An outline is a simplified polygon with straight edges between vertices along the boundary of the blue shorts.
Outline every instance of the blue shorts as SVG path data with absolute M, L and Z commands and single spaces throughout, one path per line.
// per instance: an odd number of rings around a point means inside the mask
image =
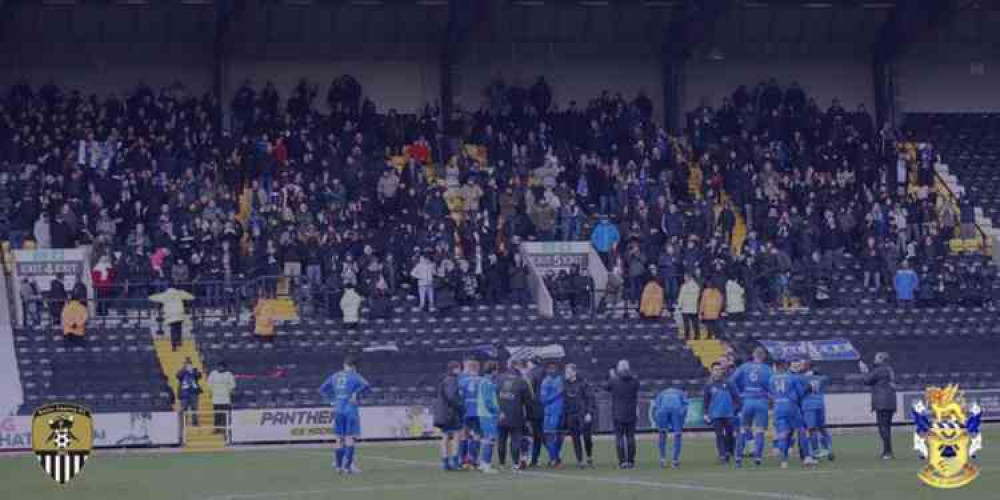
M 817 409 L 809 409 L 803 410 L 804 421 L 807 428 L 814 429 L 822 428 L 826 427 L 825 408 L 819 408 Z
M 678 433 L 683 431 L 684 424 L 686 417 L 686 412 L 681 408 L 673 408 L 657 412 L 654 416 L 655 424 L 659 432 L 667 432 Z
M 493 417 L 478 417 L 479 422 L 478 423 L 481 436 L 486 439 L 494 440 L 498 438 L 498 432 L 497 419 Z
M 480 417 L 468 416 L 464 418 L 463 425 L 463 429 L 469 431 L 469 432 L 478 436 L 482 434 L 482 431 L 480 425 Z
M 768 410 L 768 404 L 766 400 L 746 400 L 743 405 L 739 418 L 744 426 L 758 428 L 762 429 L 767 427 L 769 423 Z
M 796 413 L 780 414 L 775 414 L 775 431 L 777 435 L 786 435 L 791 433 L 794 431 L 805 428 L 801 414 Z
M 359 437 L 361 433 L 360 419 L 358 415 L 338 413 L 334 417 L 334 434 L 339 437 Z

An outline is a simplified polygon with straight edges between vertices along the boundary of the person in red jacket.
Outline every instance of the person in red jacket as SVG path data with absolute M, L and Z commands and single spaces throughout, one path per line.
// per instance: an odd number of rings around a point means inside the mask
M 98 315 L 103 316 L 107 314 L 108 308 L 108 299 L 112 297 L 114 278 L 114 270 L 109 258 L 106 254 L 100 258 L 98 262 L 93 268 L 91 272 L 91 280 L 96 294 Z

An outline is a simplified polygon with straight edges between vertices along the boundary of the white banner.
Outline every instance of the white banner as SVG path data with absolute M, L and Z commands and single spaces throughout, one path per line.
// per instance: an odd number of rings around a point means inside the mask
M 147 413 L 149 412 L 94 414 L 94 446 L 99 448 L 107 447 L 179 445 L 180 441 L 180 424 L 178 414 L 170 412 Z M 31 450 L 31 416 L 12 416 L 0 418 L 0 450 Z
M 333 440 L 333 410 L 329 406 L 319 408 L 242 410 L 233 411 L 231 436 L 233 443 L 279 442 Z M 423 406 L 400 406 L 396 407 L 360 407 L 362 439 L 391 439 L 434 436 L 435 431 L 430 410 Z

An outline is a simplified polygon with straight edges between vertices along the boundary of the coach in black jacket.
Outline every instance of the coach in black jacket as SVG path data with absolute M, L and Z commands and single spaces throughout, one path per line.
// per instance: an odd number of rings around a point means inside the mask
M 532 390 L 528 381 L 522 374 L 523 365 L 516 361 L 508 361 L 508 371 L 499 377 L 497 381 L 498 393 L 498 403 L 500 411 L 498 422 L 498 456 L 500 466 L 504 466 L 506 461 L 508 440 L 510 444 L 512 463 L 515 468 L 519 468 L 521 461 L 521 445 L 526 426 L 529 420 L 529 411 L 532 404 Z
M 593 448 L 592 432 L 594 417 L 596 413 L 596 402 L 590 384 L 578 377 L 576 364 L 567 364 L 565 370 L 564 395 L 564 415 L 567 427 L 572 440 L 575 455 L 579 469 L 593 466 L 592 452 Z M 583 460 L 584 450 L 586 454 L 586 464 Z
M 882 441 L 882 460 L 889 460 L 894 457 L 893 453 L 891 431 L 892 421 L 897 410 L 895 385 L 894 384 L 894 371 L 889 364 L 889 355 L 885 352 L 879 352 L 875 355 L 873 367 L 869 368 L 863 361 L 859 361 L 859 369 L 865 376 L 865 384 L 871 386 L 872 395 L 871 400 L 871 407 L 876 416 L 878 432 Z
M 434 425 L 442 431 L 441 454 L 443 467 L 447 470 L 451 470 L 461 466 L 451 457 L 458 457 L 454 451 L 456 431 L 461 429 L 464 405 L 459 392 L 458 376 L 461 371 L 461 364 L 457 361 L 449 361 L 446 373 L 440 381 L 437 392 L 437 398 L 434 408 Z
M 639 386 L 639 381 L 631 374 L 628 360 L 622 360 L 617 363 L 617 368 L 612 370 L 606 388 L 611 394 L 612 400 L 612 413 L 618 461 L 620 469 L 630 469 L 634 467 L 636 452 L 636 443 L 635 434 L 637 418 L 637 409 Z

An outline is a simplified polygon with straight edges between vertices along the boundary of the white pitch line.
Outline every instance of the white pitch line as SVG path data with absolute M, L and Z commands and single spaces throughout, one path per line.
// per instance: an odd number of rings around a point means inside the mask
M 501 485 L 509 485 L 516 484 L 512 478 L 502 480 L 494 480 L 463 482 L 450 484 L 441 482 L 433 483 L 418 483 L 395 485 L 378 485 L 338 488 L 265 492 L 239 493 L 207 497 L 205 500 L 247 500 L 263 498 L 281 498 L 324 494 L 329 493 L 371 492 L 378 491 L 404 491 L 433 488 L 450 489 L 463 489 L 472 487 L 479 488 Z M 535 480 L 540 482 L 544 478 L 539 478 Z
M 762 491 L 755 491 L 718 487 L 707 486 L 687 483 L 646 481 L 632 478 L 615 478 L 574 475 L 534 471 L 523 471 L 521 475 L 565 480 L 594 482 L 626 486 L 636 486 L 660 489 L 696 491 L 781 500 L 826 500 L 822 498 L 804 495 Z M 369 458 L 393 463 L 408 464 L 426 467 L 437 467 L 432 462 L 409 460 L 377 456 L 366 457 Z

